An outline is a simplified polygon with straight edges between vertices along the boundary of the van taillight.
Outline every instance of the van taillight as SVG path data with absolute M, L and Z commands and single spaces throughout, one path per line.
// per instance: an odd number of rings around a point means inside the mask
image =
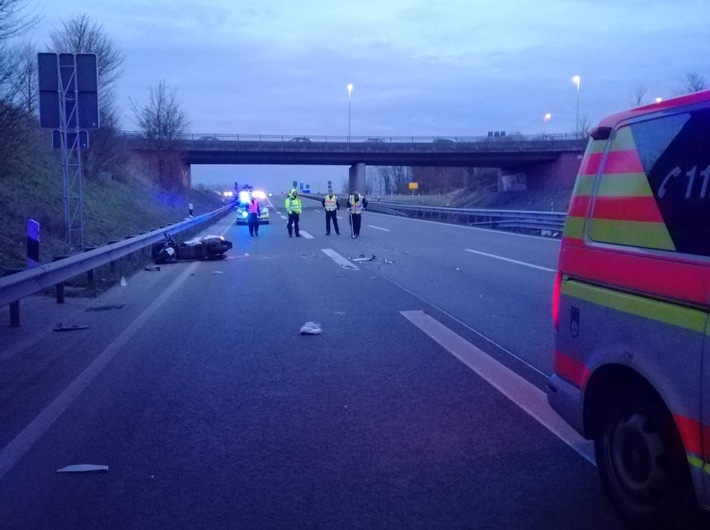
M 561 289 L 562 275 L 559 270 L 556 274 L 553 288 L 552 309 L 552 313 L 553 323 L 555 331 L 558 331 L 559 327 L 559 317 L 560 303 Z

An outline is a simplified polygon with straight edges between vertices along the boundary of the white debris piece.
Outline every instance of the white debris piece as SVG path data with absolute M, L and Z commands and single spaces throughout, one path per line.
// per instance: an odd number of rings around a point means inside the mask
M 127 282 L 125 278 L 125 277 L 122 276 L 120 280 L 120 284 L 122 287 L 126 287 L 127 286 Z
M 322 329 L 320 323 L 313 322 L 309 321 L 304 324 L 300 329 L 300 334 L 306 334 L 313 335 L 322 333 Z
M 70 465 L 63 468 L 57 470 L 58 473 L 69 472 L 108 472 L 109 467 L 105 465 L 83 464 L 76 465 Z
M 211 274 L 223 274 L 223 271 L 222 271 L 216 270 L 218 271 L 212 271 Z

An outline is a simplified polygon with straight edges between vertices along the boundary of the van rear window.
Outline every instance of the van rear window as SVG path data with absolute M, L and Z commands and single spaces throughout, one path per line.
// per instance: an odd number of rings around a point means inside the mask
M 618 129 L 606 159 L 604 171 L 595 201 L 591 223 L 591 235 L 593 240 L 649 248 L 655 248 L 705 256 L 710 256 L 710 109 L 701 109 L 635 123 Z

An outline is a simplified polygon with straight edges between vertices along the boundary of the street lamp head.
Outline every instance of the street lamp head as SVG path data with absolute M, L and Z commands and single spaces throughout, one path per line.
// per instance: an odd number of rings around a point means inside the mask
M 656 97 L 655 100 L 656 103 L 660 103 L 662 102 L 662 98 L 660 97 Z
M 581 80 L 579 75 L 576 75 L 572 77 L 572 81 L 576 84 L 578 91 L 579 89 Z
M 544 120 L 547 121 L 551 119 L 551 113 L 546 113 L 544 116 Z
M 347 89 L 349 94 L 350 95 L 353 89 L 353 87 L 352 83 L 350 83 L 347 85 Z

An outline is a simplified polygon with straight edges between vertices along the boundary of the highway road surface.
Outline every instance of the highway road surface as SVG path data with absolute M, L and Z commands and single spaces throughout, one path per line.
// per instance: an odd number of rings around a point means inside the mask
M 590 444 L 580 439 L 547 407 L 543 387 L 552 367 L 551 293 L 559 241 L 365 213 L 360 239 L 351 240 L 346 212 L 341 210 L 340 235 L 325 236 L 324 214 L 315 202 L 304 201 L 300 238 L 288 238 L 280 200 L 258 237 L 250 237 L 246 226 L 236 226 L 231 214 L 206 232 L 222 234 L 235 244 L 224 260 L 167 264 L 156 272 L 142 271 L 96 299 L 69 298 L 62 307 L 41 296 L 22 301 L 22 328 L 8 328 L 8 307 L 0 313 L 0 528 L 341 528 L 608 529 L 623 528 L 600 489 Z M 57 473 L 58 469 L 77 464 L 108 466 L 108 471 Z M 318 322 L 323 333 L 303 336 L 298 330 L 308 321 Z M 56 322 L 89 328 L 65 332 L 51 331 Z

